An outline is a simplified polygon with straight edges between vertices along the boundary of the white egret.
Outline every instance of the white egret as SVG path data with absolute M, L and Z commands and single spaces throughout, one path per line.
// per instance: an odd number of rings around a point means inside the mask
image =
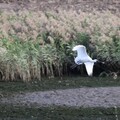
M 76 51 L 77 51 L 77 56 L 74 60 L 77 65 L 80 65 L 84 63 L 86 68 L 86 70 L 89 76 L 92 76 L 93 72 L 93 67 L 95 62 L 97 62 L 97 59 L 92 60 L 92 58 L 88 56 L 87 52 L 86 51 L 86 47 L 82 45 L 78 45 L 72 48 L 74 49 L 71 50 Z

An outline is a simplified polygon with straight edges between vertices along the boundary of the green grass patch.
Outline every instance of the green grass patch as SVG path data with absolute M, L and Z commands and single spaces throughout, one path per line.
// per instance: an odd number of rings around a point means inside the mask
M 29 119 L 33 119 L 50 120 L 98 120 L 96 119 L 105 120 L 116 120 L 115 114 L 116 116 L 115 108 L 80 108 L 64 107 L 55 107 L 57 106 L 49 107 L 33 108 L 24 107 L 20 107 L 7 105 L 8 106 L 1 105 L 0 108 L 0 118 L 5 118 L 9 119 L 12 118 Z M 117 108 L 117 117 L 120 117 L 120 108 Z

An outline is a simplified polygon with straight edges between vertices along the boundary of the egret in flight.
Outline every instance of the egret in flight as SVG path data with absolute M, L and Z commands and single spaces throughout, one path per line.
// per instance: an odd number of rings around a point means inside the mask
M 93 67 L 95 62 L 97 62 L 97 59 L 92 60 L 92 58 L 88 56 L 88 55 L 86 51 L 86 47 L 82 45 L 78 45 L 74 47 L 73 47 L 72 51 L 77 51 L 77 56 L 74 60 L 77 65 L 80 65 L 84 63 L 86 68 L 87 74 L 90 76 L 92 76 L 93 72 Z

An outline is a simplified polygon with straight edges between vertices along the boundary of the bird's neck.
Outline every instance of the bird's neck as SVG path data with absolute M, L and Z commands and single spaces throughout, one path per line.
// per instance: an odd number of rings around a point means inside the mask
M 77 51 L 77 56 L 80 56 L 81 54 L 81 52 L 79 51 Z

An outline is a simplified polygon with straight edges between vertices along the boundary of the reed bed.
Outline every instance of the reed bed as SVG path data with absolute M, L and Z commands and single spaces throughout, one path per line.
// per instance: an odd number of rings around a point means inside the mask
M 74 56 L 71 50 L 74 45 L 78 44 L 82 44 L 86 46 L 90 55 L 106 61 L 120 62 L 120 18 L 109 11 L 105 11 L 101 12 L 94 11 L 90 13 L 80 11 L 78 12 L 71 10 L 67 11 L 59 9 L 56 11 L 45 11 L 47 12 L 39 11 L 30 11 L 23 9 L 25 10 L 16 12 L 11 10 L 12 11 L 1 11 L 0 14 L 0 72 L 1 80 L 7 81 L 12 80 L 10 81 L 19 80 L 28 81 L 36 79 L 41 80 L 43 76 L 49 78 L 57 76 L 61 76 L 69 71 L 68 65 L 71 65 L 73 62 L 73 58 Z

